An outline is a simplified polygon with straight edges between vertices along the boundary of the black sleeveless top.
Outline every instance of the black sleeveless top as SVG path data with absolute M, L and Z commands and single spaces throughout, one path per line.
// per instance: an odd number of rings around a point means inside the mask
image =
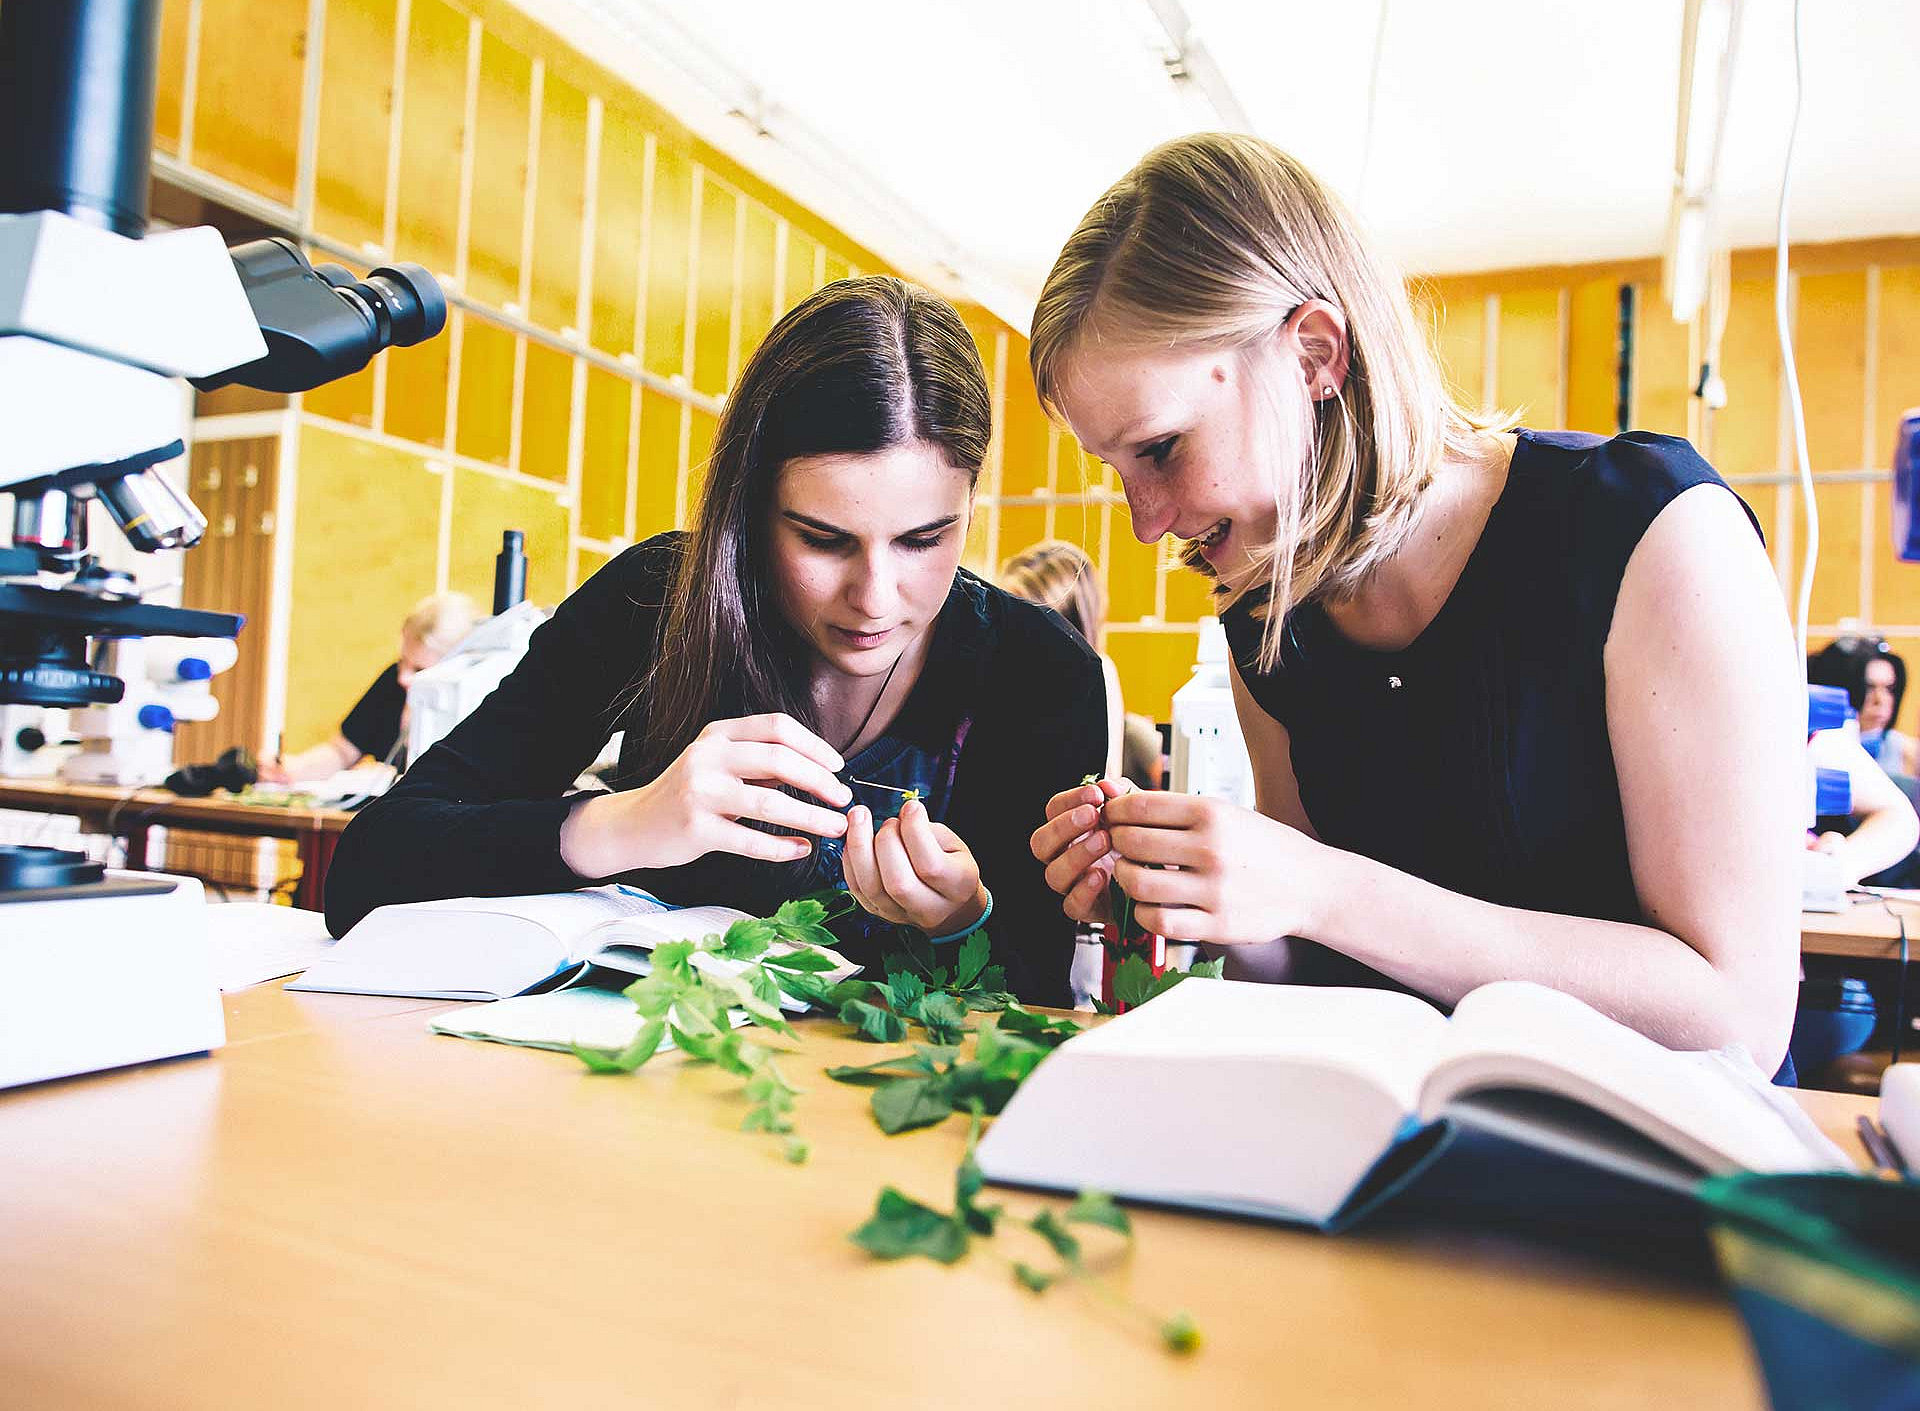
M 1256 669 L 1261 628 L 1243 600 L 1223 616 L 1229 642 L 1253 700 L 1289 730 L 1292 762 L 1307 817 L 1322 840 L 1467 895 L 1501 905 L 1629 922 L 1644 921 L 1629 868 L 1623 815 L 1607 724 L 1603 653 L 1627 561 L 1653 519 L 1683 490 L 1723 482 L 1685 440 L 1641 431 L 1608 438 L 1581 433 L 1520 431 L 1505 487 L 1454 589 L 1431 624 L 1402 651 L 1366 650 L 1345 638 L 1315 602 L 1291 612 L 1274 671 Z M 1375 971 L 1318 946 L 1297 947 L 1297 977 L 1308 982 L 1392 985 Z

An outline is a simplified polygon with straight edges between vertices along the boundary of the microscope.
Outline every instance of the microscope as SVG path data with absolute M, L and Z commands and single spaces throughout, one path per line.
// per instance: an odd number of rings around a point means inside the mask
M 236 614 L 144 604 L 130 575 L 104 568 L 89 551 L 89 518 L 96 501 L 136 551 L 187 549 L 200 540 L 206 520 L 161 469 L 184 455 L 192 399 L 181 379 L 204 391 L 233 383 L 275 392 L 302 392 L 361 369 L 385 346 L 419 344 L 445 327 L 445 296 L 425 269 L 401 263 L 359 278 L 341 266 L 313 266 L 293 240 L 269 237 L 230 249 L 212 227 L 146 232 L 160 0 L 5 0 L 0 15 L 0 289 L 0 495 L 11 495 L 10 537 L 0 540 L 0 706 L 86 707 L 123 701 L 114 643 L 131 639 L 234 639 L 243 623 Z M 197 881 L 110 871 L 79 854 L 47 848 L 0 847 L 0 1087 L 215 1048 L 225 1040 Z M 80 955 L 91 981 L 75 978 Z

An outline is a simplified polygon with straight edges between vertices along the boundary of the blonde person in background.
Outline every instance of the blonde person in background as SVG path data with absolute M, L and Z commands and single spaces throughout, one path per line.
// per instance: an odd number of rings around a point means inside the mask
M 1766 1072 L 1781 1068 L 1795 1011 L 1805 771 L 1805 701 L 1783 601 L 1756 526 L 1739 499 L 1684 440 L 1640 431 L 1609 437 L 1527 429 L 1464 408 L 1450 393 L 1401 280 L 1326 186 L 1276 146 L 1244 135 L 1200 134 L 1161 145 L 1100 198 L 1069 239 L 1039 295 L 1029 352 L 1039 393 L 1089 451 L 1117 469 L 1141 541 L 1172 533 L 1217 582 L 1239 716 L 1256 775 L 1257 812 L 1214 798 L 1096 786 L 1063 788 L 1031 843 L 1070 916 L 1099 920 L 1109 876 L 1126 887 L 1147 930 L 1228 949 L 1230 974 L 1406 988 L 1448 1007 L 1488 981 L 1523 979 L 1564 991 L 1675 1049 L 1743 1045 Z
M 1108 726 L 1108 751 L 1104 773 L 1109 776 L 1121 775 L 1126 720 L 1116 665 L 1103 651 L 1105 598 L 1094 564 L 1082 549 L 1067 541 L 1049 540 L 1032 545 L 1008 559 L 1001 569 L 1001 586 L 1009 592 L 1055 611 L 1099 654 L 1105 685 Z
M 262 763 L 259 776 L 264 783 L 294 784 L 327 778 L 369 756 L 398 767 L 405 731 L 407 690 L 416 674 L 435 664 L 469 632 L 477 619 L 474 603 L 462 593 L 443 593 L 427 597 L 415 606 L 401 625 L 398 659 L 381 673 L 352 708 L 332 738 L 292 756 Z

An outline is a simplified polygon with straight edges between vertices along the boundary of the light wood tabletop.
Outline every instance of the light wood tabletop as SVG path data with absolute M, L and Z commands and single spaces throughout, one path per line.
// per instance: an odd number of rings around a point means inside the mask
M 1920 903 L 1904 899 L 1858 897 L 1846 911 L 1835 913 L 1803 912 L 1802 925 L 1802 954 L 1899 960 L 1903 924 L 1910 950 L 1920 946 Z
M 1455 1233 L 1321 1234 L 1161 1211 L 1136 1212 L 1137 1247 L 1110 1275 L 1140 1305 L 1196 1317 L 1206 1343 L 1188 1360 L 1163 1352 L 1152 1328 L 1069 1286 L 1036 1297 L 1017 1287 L 1002 1255 L 979 1248 L 958 1266 L 873 1262 L 847 1241 L 885 1183 L 946 1208 L 965 1133 L 960 1123 L 889 1139 L 871 1124 L 864 1091 L 826 1080 L 823 1065 L 871 1061 L 877 1050 L 815 1023 L 784 1069 L 805 1091 L 796 1114 L 812 1160 L 788 1166 L 776 1141 L 741 1133 L 739 1080 L 668 1057 L 631 1077 L 592 1078 L 571 1057 L 429 1035 L 435 1003 L 285 992 L 276 983 L 226 997 L 231 1042 L 215 1055 L 0 1093 L 0 1404 L 15 1408 L 820 1407 L 987 1405 L 1760 1408 L 1764 1397 L 1734 1310 L 1716 1288 L 1498 1236 Z M 1817 1119 L 1857 1154 L 1849 1125 L 1866 1100 L 1805 1094 Z M 992 1192 L 1015 1210 L 1031 1211 L 1037 1197 Z M 1040 1255 L 1004 1233 L 1007 1257 Z

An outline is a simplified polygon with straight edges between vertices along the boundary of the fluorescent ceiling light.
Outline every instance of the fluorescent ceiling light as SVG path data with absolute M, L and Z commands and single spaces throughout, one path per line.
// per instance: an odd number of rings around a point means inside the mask
M 1743 0 L 1688 0 L 1684 19 L 1675 164 L 1662 285 L 1676 322 L 1689 322 L 1696 316 L 1707 287 L 1707 265 L 1715 239 L 1714 222 L 1715 187 L 1724 139 Z

